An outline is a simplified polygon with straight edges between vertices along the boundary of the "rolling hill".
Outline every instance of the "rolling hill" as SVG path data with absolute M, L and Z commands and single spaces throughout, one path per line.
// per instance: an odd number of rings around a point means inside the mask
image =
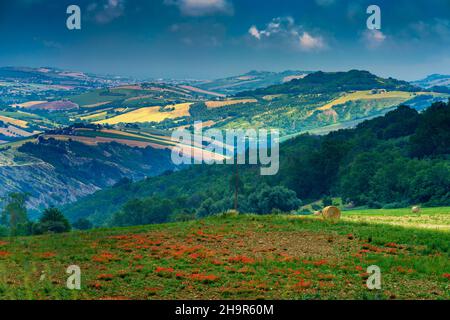
M 62 204 L 76 200 L 99 189 L 112 185 L 123 177 L 131 176 L 136 180 L 161 173 L 174 167 L 167 165 L 155 170 L 143 170 L 137 163 L 117 163 L 124 168 L 107 183 L 100 178 L 82 182 L 89 187 L 70 188 L 81 184 L 78 180 L 74 182 L 62 172 L 55 170 L 65 159 L 53 163 L 23 151 L 23 146 L 35 145 L 52 153 L 53 146 L 42 142 L 52 141 L 70 146 L 75 142 L 91 149 L 94 155 L 106 146 L 119 144 L 118 156 L 135 148 L 140 158 L 146 148 L 157 149 L 168 154 L 173 147 L 173 142 L 169 138 L 175 128 L 190 128 L 195 121 L 202 121 L 205 126 L 219 129 L 234 128 L 275 128 L 280 130 L 283 142 L 306 132 L 322 134 L 344 128 L 355 127 L 358 123 L 384 114 L 395 109 L 399 104 L 407 104 L 418 110 L 422 110 L 433 102 L 447 99 L 450 95 L 423 90 L 396 79 L 383 79 L 364 71 L 355 71 L 336 73 L 313 73 L 297 78 L 294 73 L 275 74 L 284 83 L 226 98 L 215 94 L 210 86 L 202 88 L 176 83 L 123 83 L 123 79 L 95 77 L 83 74 L 43 68 L 39 70 L 17 69 L 4 69 L 0 81 L 14 81 L 20 85 L 25 84 L 32 94 L 29 98 L 27 91 L 20 91 L 18 103 L 0 104 L 0 146 L 2 181 L 5 186 L 3 193 L 23 190 L 33 194 L 32 207 L 36 208 L 53 203 Z M 43 176 L 52 177 L 60 190 L 64 190 L 64 181 L 68 181 L 67 193 L 60 194 L 56 197 L 48 196 L 38 182 Z M 41 94 L 42 85 L 60 85 L 73 78 L 74 84 L 84 85 L 88 87 L 51 92 L 51 99 Z M 101 160 L 104 170 L 115 163 L 114 154 L 110 158 Z M 86 157 L 85 150 L 80 153 L 74 152 L 75 159 Z M 14 174 L 18 174 L 17 183 L 11 183 Z M 10 90 L 12 86 L 0 86 L 0 90 Z M 262 76 L 257 71 L 246 76 Z M 192 147 L 186 147 L 184 152 L 192 152 Z M 156 159 L 156 169 L 161 163 Z M 69 167 L 73 166 L 73 161 L 69 161 Z M 46 170 L 41 170 L 44 162 Z M 210 153 L 214 159 L 218 156 Z
M 130 81 L 130 79 L 114 76 L 102 76 L 80 72 L 68 71 L 50 67 L 35 68 L 25 67 L 0 67 L 0 79 L 4 82 L 19 82 L 22 84 L 45 84 L 50 85 L 50 88 L 71 90 L 74 87 L 82 87 L 89 88 L 107 85 L 115 85 Z
M 241 75 L 220 79 L 193 83 L 193 85 L 204 90 L 212 91 L 227 95 L 232 95 L 244 91 L 267 87 L 272 85 L 285 83 L 295 79 L 303 77 L 312 72 L 304 71 L 289 71 L 279 72 L 251 71 L 251 72 Z
M 426 89 L 438 92 L 446 93 L 450 93 L 450 75 L 447 75 L 433 74 L 421 80 L 415 81 L 411 84 L 416 85 Z
M 0 141 L 14 141 L 41 132 L 81 122 L 114 125 L 137 124 L 141 127 L 165 130 L 172 130 L 183 126 L 188 127 L 195 121 L 203 121 L 216 128 L 278 128 L 283 135 L 288 136 L 308 131 L 326 131 L 338 127 L 350 127 L 360 121 L 386 113 L 402 103 L 407 103 L 419 110 L 435 101 L 445 100 L 450 94 L 433 92 L 415 87 L 403 81 L 381 78 L 364 71 L 353 70 L 348 72 L 328 73 L 321 72 L 311 73 L 286 72 L 282 73 L 252 72 L 244 76 L 233 77 L 228 79 L 249 79 L 253 77 L 263 77 L 266 85 L 269 77 L 275 77 L 282 83 L 265 88 L 239 93 L 239 97 L 227 98 L 210 91 L 214 88 L 206 86 L 203 88 L 174 83 L 170 84 L 148 82 L 110 85 L 98 88 L 98 83 L 93 80 L 89 81 L 93 87 L 71 95 L 66 91 L 53 94 L 53 98 L 49 99 L 39 96 L 33 100 L 27 99 L 25 95 L 21 96 L 21 102 L 0 107 L 0 120 L 7 125 L 0 133 Z M 71 75 L 77 79 L 87 77 L 85 74 L 50 71 L 41 71 L 37 74 L 52 75 L 56 78 Z M 18 121 L 26 121 L 26 125 L 17 127 Z M 27 81 L 41 81 L 29 76 Z
M 411 82 L 414 84 L 421 87 L 426 88 L 438 87 L 441 86 L 450 87 L 450 75 L 433 74 L 423 79 L 417 81 Z

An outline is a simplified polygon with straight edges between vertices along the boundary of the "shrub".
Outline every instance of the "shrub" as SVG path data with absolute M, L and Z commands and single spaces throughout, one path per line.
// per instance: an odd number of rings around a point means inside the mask
M 33 234 L 57 233 L 62 233 L 71 231 L 71 226 L 69 222 L 62 212 L 56 208 L 51 207 L 45 210 L 43 214 L 38 223 L 33 226 Z
M 294 191 L 281 186 L 272 187 L 266 186 L 248 196 L 248 201 L 253 210 L 251 211 L 260 214 L 269 214 L 275 212 L 289 212 L 297 209 L 301 205 L 301 201 L 297 197 Z

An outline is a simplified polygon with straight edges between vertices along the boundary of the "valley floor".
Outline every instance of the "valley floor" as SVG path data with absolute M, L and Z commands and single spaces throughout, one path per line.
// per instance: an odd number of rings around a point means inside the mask
M 0 298 L 7 299 L 450 299 L 450 208 L 423 209 L 420 215 L 412 215 L 408 209 L 352 211 L 344 212 L 343 219 L 338 224 L 330 224 L 312 216 L 264 216 L 242 215 L 238 217 L 218 217 L 189 222 L 128 228 L 99 230 L 66 234 L 23 238 L 0 239 Z M 382 289 L 371 291 L 366 287 L 367 269 L 371 265 L 379 265 L 382 275 Z M 66 267 L 77 264 L 81 269 L 81 290 L 68 291 Z

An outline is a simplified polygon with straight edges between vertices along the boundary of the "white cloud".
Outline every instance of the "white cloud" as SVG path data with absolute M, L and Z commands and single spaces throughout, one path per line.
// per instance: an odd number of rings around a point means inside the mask
M 124 14 L 125 6 L 125 0 L 106 0 L 102 6 L 100 6 L 96 3 L 89 4 L 87 10 L 93 17 L 96 22 L 100 24 L 106 24 L 118 18 Z
M 366 44 L 368 48 L 376 48 L 380 46 L 387 38 L 388 37 L 379 30 L 366 30 L 363 34 L 363 39 Z
M 186 16 L 191 16 L 195 17 L 213 15 L 219 14 L 232 15 L 234 10 L 232 3 L 227 0 L 166 0 L 163 2 L 167 5 L 173 5 L 177 6 L 182 14 Z
M 300 37 L 300 44 L 302 49 L 307 51 L 312 50 L 322 49 L 324 47 L 324 43 L 322 38 L 320 37 L 315 37 L 311 36 L 308 32 L 304 32 Z
M 305 51 L 317 51 L 326 48 L 325 40 L 320 35 L 312 35 L 312 31 L 306 31 L 304 27 L 300 25 L 296 25 L 295 20 L 291 17 L 277 17 L 267 24 L 264 29 L 258 29 L 258 27 L 253 25 L 248 31 L 250 36 L 262 42 L 271 42 L 275 45 L 279 45 L 281 43 L 287 44 L 295 49 Z
M 261 35 L 259 31 L 256 26 L 252 26 L 249 30 L 249 34 L 253 36 L 254 37 L 259 40 L 261 39 Z

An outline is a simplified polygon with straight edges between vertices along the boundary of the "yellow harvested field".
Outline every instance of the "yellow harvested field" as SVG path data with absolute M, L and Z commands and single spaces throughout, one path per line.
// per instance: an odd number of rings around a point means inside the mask
M 189 116 L 189 109 L 192 103 L 183 103 L 179 104 L 166 106 L 166 110 L 172 108 L 175 110 L 169 111 L 161 112 L 159 106 L 142 108 L 108 119 L 96 122 L 96 123 L 101 124 L 107 124 L 112 125 L 122 123 L 134 123 L 157 122 L 161 122 L 167 119 L 173 119 L 186 116 Z
M 255 103 L 258 101 L 255 99 L 241 99 L 239 100 L 233 100 L 215 101 L 211 101 L 205 102 L 205 105 L 209 108 L 218 108 L 226 106 L 234 105 L 238 104 Z
M 18 126 L 22 128 L 26 128 L 28 127 L 28 123 L 25 121 L 12 118 L 3 116 L 0 116 L 0 121 L 2 121 L 5 123 L 7 123 Z
M 320 110 L 326 110 L 330 109 L 334 106 L 344 104 L 350 101 L 363 100 L 386 99 L 398 99 L 407 100 L 413 98 L 414 93 L 410 92 L 398 91 L 392 91 L 377 93 L 373 93 L 369 90 L 365 91 L 357 91 L 352 93 L 346 94 L 317 109 Z M 425 93 L 416 93 L 418 95 Z

